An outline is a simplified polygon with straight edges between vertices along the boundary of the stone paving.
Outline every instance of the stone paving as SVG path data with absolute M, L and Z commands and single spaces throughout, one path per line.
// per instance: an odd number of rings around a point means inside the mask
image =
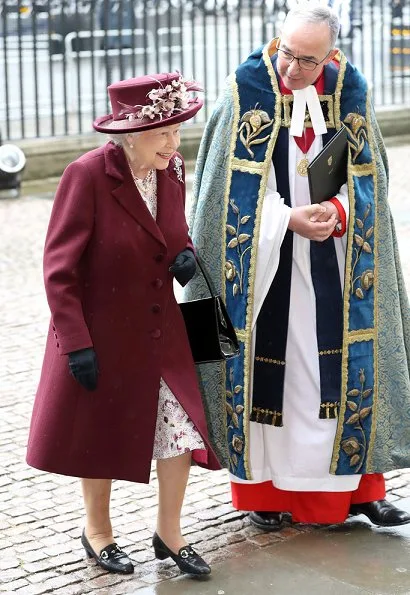
M 116 481 L 113 486 L 112 515 L 116 537 L 136 563 L 136 574 L 126 577 L 108 574 L 86 559 L 79 540 L 83 522 L 82 503 L 78 479 L 43 473 L 30 468 L 25 463 L 25 448 L 30 414 L 42 359 L 49 314 L 43 289 L 41 266 L 43 241 L 52 203 L 52 192 L 40 187 L 23 192 L 22 199 L 0 199 L 0 380 L 1 390 L 0 413 L 0 592 L 33 595 L 52 592 L 56 594 L 70 595 L 94 592 L 103 595 L 117 595 L 135 592 L 142 588 L 178 576 L 178 571 L 172 563 L 155 561 L 150 541 L 155 526 L 157 482 L 154 468 L 150 486 Z M 226 471 L 209 472 L 193 467 L 183 510 L 183 525 L 185 533 L 201 554 L 211 563 L 238 556 L 250 545 L 256 549 L 292 538 L 315 528 L 288 524 L 280 533 L 264 534 L 250 526 L 246 515 L 232 509 Z M 391 171 L 391 204 L 396 223 L 407 286 L 410 290 L 410 181 L 409 168 L 410 144 L 388 148 Z M 388 498 L 395 500 L 410 496 L 410 469 L 388 474 Z

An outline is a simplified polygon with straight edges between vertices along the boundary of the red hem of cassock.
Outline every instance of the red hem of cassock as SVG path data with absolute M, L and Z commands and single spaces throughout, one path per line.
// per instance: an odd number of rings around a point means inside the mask
M 282 490 L 274 487 L 271 481 L 254 484 L 231 483 L 232 499 L 233 506 L 238 510 L 253 511 L 264 511 L 287 512 L 291 514 L 293 522 L 326 524 L 343 523 L 349 514 L 350 505 L 379 500 L 385 498 L 385 481 L 382 474 L 365 474 L 361 478 L 358 488 L 354 491 L 340 492 L 302 492 Z

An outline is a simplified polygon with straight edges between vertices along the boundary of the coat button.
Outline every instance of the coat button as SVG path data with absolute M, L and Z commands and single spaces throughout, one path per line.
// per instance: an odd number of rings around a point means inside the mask
M 151 308 L 152 312 L 155 313 L 159 313 L 161 310 L 161 306 L 158 304 L 153 304 Z
M 159 339 L 161 336 L 161 330 L 157 328 L 152 331 L 151 330 L 151 334 L 152 338 L 157 339 Z
M 163 261 L 164 259 L 164 254 L 162 253 L 157 254 L 154 258 L 155 260 L 155 261 L 159 263 Z
M 162 288 L 163 284 L 163 281 L 161 279 L 157 278 L 152 283 L 153 287 L 157 289 L 158 289 Z

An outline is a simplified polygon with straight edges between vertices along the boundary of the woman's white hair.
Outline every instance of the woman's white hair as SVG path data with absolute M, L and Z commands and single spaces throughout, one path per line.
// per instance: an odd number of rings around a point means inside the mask
M 116 145 L 121 147 L 125 144 L 126 137 L 131 136 L 137 137 L 142 133 L 137 131 L 138 132 L 134 132 L 119 134 L 114 134 L 108 135 L 109 140 L 115 144 Z
M 284 31 L 289 24 L 295 20 L 305 23 L 320 24 L 324 22 L 328 24 L 330 35 L 331 48 L 334 48 L 336 43 L 340 28 L 340 24 L 338 16 L 330 7 L 313 2 L 305 1 L 304 2 L 300 2 L 289 11 L 285 19 L 283 26 Z
M 111 142 L 118 146 L 123 147 L 127 137 L 130 136 L 136 137 L 142 134 L 143 134 L 144 131 L 137 131 L 133 132 L 120 134 L 108 134 L 108 137 Z M 184 126 L 185 122 L 181 123 L 181 127 Z M 168 125 L 164 124 L 164 128 Z

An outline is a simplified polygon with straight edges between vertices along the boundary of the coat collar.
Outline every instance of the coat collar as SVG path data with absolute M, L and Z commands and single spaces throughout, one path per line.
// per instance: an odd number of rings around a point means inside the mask
M 166 242 L 163 234 L 161 230 L 161 222 L 166 223 L 167 218 L 166 213 L 168 209 L 173 203 L 173 194 L 180 191 L 178 184 L 170 177 L 168 170 L 157 170 L 157 221 L 154 220 L 138 191 L 134 183 L 123 149 L 110 142 L 104 146 L 105 174 L 111 177 L 118 181 L 118 185 L 111 191 L 114 197 L 130 215 L 156 239 L 166 247 Z

